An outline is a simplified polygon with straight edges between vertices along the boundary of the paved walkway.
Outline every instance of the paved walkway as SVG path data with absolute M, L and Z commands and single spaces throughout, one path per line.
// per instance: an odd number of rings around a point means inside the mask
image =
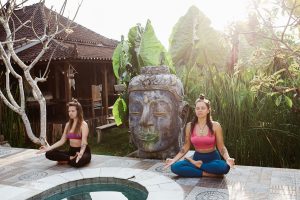
M 189 200 L 193 199 L 198 200 L 216 200 L 227 199 L 231 200 L 252 199 L 256 200 L 261 199 L 279 200 L 300 199 L 300 170 L 293 169 L 289 169 L 243 166 L 237 166 L 233 169 L 223 178 L 182 178 L 178 177 L 168 170 L 163 170 L 163 163 L 161 160 L 139 159 L 125 157 L 121 157 L 97 155 L 93 155 L 92 162 L 84 169 L 89 169 L 105 167 L 117 167 L 137 169 L 141 169 L 169 177 L 181 186 L 184 192 L 185 199 Z M 34 154 L 38 150 L 30 149 L 6 148 L 2 147 L 0 150 L 0 200 L 9 199 L 16 199 L 13 197 L 21 195 L 26 185 L 37 180 L 53 175 L 78 170 L 66 165 L 58 165 L 54 162 L 46 160 L 44 155 Z

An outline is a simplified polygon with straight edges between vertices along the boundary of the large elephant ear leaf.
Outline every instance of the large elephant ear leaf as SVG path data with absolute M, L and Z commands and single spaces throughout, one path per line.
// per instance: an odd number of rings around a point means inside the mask
M 144 30 L 142 26 L 141 28 L 141 24 L 138 23 L 137 25 L 131 28 L 130 29 L 128 35 L 128 40 L 130 44 L 130 46 L 135 47 L 139 47 L 140 41 L 141 43 L 141 38 L 143 34 Z
M 157 38 L 155 34 L 150 20 L 148 20 L 146 25 L 144 34 L 143 34 L 140 46 L 139 52 L 139 56 L 140 58 L 143 62 L 144 66 L 158 66 L 162 64 L 164 64 L 168 65 L 169 63 L 168 59 L 166 58 L 166 54 L 167 52 L 164 47 L 161 43 Z
M 136 68 L 134 71 L 134 73 L 139 74 L 140 69 L 143 65 L 143 64 L 139 59 L 138 60 L 140 52 L 139 54 L 140 45 L 143 33 L 144 33 L 144 28 L 140 25 L 142 24 L 137 24 L 137 25 L 131 28 L 130 29 L 128 35 L 129 50 L 129 54 L 131 55 L 130 59 L 130 63 Z
M 126 115 L 127 111 L 127 106 L 125 100 L 123 98 L 119 97 L 114 104 L 113 107 L 112 113 L 114 117 L 115 121 L 117 125 L 118 126 L 125 122 Z
M 116 78 L 118 79 L 120 78 L 119 73 L 120 65 L 121 63 L 119 62 L 122 62 L 120 56 L 122 51 L 122 47 L 121 43 L 119 43 L 115 50 L 114 50 L 112 59 L 113 61 L 113 71 Z
M 121 41 L 118 45 L 114 51 L 112 59 L 113 59 L 113 70 L 114 74 L 117 79 L 120 79 L 120 75 L 122 75 L 126 70 L 126 66 L 127 64 L 128 66 L 130 57 L 129 56 L 129 46 L 127 41 L 125 41 L 123 35 Z
M 179 64 L 179 66 L 183 62 L 189 60 L 191 55 L 190 55 L 192 51 L 191 51 L 195 43 L 198 39 L 197 34 L 197 28 L 199 28 L 199 20 L 200 12 L 198 8 L 194 6 L 192 6 L 184 16 L 180 18 L 173 28 L 172 33 L 169 40 L 170 45 L 170 49 L 169 51 L 172 57 L 174 63 Z
M 225 42 L 223 44 L 223 39 L 222 35 L 211 27 L 211 23 L 209 19 L 196 7 L 192 6 L 184 16 L 180 18 L 174 27 L 171 35 L 169 40 L 170 44 L 170 48 L 169 51 L 172 57 L 175 66 L 192 66 L 196 63 L 200 65 L 208 65 L 212 64 L 223 65 L 226 63 L 226 59 L 229 52 Z

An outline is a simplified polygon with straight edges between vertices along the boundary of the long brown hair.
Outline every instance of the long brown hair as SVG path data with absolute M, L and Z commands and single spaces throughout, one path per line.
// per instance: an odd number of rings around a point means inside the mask
M 204 94 L 200 94 L 199 98 L 195 100 L 195 105 L 199 102 L 204 102 L 208 109 L 210 110 L 211 106 L 210 105 L 210 101 L 207 99 L 206 99 Z M 210 113 L 211 113 L 210 111 L 207 115 L 206 121 L 206 125 L 207 125 L 211 133 L 214 134 L 213 127 L 212 118 Z M 196 113 L 191 123 L 191 134 L 195 126 L 198 121 L 198 119 L 196 115 Z
M 74 132 L 80 134 L 81 131 L 80 130 L 83 120 L 83 110 L 81 105 L 76 99 L 72 99 L 72 101 L 68 103 L 67 104 L 67 108 L 72 107 L 70 106 L 74 106 L 76 108 L 77 112 L 77 124 L 76 124 Z M 74 122 L 74 120 L 73 119 L 69 119 L 69 125 L 67 131 L 68 129 L 68 133 L 69 132 Z

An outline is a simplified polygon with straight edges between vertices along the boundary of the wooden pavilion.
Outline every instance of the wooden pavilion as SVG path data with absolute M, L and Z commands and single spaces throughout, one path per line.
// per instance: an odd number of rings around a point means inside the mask
M 113 72 L 112 65 L 112 54 L 118 43 L 116 40 L 109 39 L 86 28 L 79 24 L 73 23 L 70 35 L 65 32 L 58 34 L 52 42 L 50 47 L 32 70 L 31 74 L 38 76 L 46 70 L 49 60 L 51 60 L 49 67 L 49 72 L 47 82 L 38 83 L 47 102 L 47 115 L 49 123 L 63 123 L 67 120 L 66 103 L 75 97 L 83 105 L 84 111 L 84 119 L 89 120 L 98 119 L 102 116 L 106 116 L 109 112 L 108 108 L 114 103 L 116 96 L 114 89 L 116 82 Z M 31 19 L 31 25 L 22 27 L 16 34 L 16 39 L 22 38 L 26 38 L 30 39 L 34 37 L 33 29 L 39 35 L 43 34 L 43 30 L 50 30 L 52 21 L 54 13 L 42 4 L 38 3 L 15 11 L 15 15 L 23 22 Z M 38 54 L 42 48 L 41 42 L 32 43 L 22 43 L 15 46 L 18 56 L 26 63 L 30 63 Z M 32 94 L 27 89 L 27 107 L 29 110 L 30 116 L 34 117 L 37 113 L 38 105 L 31 96 Z M 68 23 L 68 19 L 59 15 L 60 23 L 64 24 Z M 0 28 L 0 38 L 2 42 L 5 37 L 4 30 Z M 19 21 L 15 19 L 15 24 Z

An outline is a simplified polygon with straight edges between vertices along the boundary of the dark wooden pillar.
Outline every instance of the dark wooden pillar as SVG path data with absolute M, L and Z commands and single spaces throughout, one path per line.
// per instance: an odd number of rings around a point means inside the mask
M 3 115 L 2 108 L 2 102 L 0 102 L 0 121 L 2 124 L 2 113 Z M 1 134 L 4 134 L 2 133 L 1 132 L 0 130 L 0 133 Z
M 108 113 L 108 76 L 107 78 L 108 74 L 107 65 L 105 62 L 104 67 L 102 75 L 102 83 L 103 97 L 102 102 L 103 100 L 104 110 L 104 114 L 107 115 Z
M 97 66 L 93 64 L 92 66 L 93 74 L 93 83 L 91 84 L 98 85 L 97 76 L 98 76 L 97 69 L 96 70 Z
M 69 102 L 71 99 L 71 86 L 70 81 L 68 76 L 69 72 L 69 68 L 68 63 L 65 63 L 64 66 L 64 76 L 65 88 L 64 86 L 65 94 L 65 98 L 66 102 Z
M 59 88 L 60 79 L 59 78 L 60 75 L 58 67 L 59 68 L 60 66 L 58 65 L 56 66 L 54 66 L 54 83 L 55 81 L 54 85 L 55 83 L 54 93 L 54 97 L 55 99 L 59 99 L 61 98 Z
M 67 102 L 71 101 L 71 86 L 68 75 L 69 73 L 69 68 L 68 63 L 64 63 L 63 67 L 64 77 L 64 88 L 65 98 L 65 102 Z M 66 105 L 65 108 L 65 115 L 67 120 L 69 116 L 68 115 L 68 111 Z

